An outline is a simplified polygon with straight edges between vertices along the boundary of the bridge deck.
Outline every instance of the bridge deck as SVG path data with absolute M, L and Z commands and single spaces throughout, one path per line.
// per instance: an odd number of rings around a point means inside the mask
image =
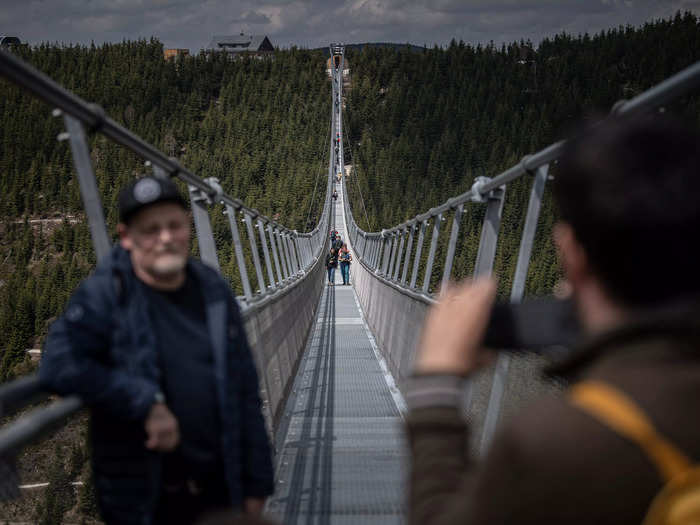
M 387 373 L 364 321 L 352 286 L 343 286 L 340 272 L 336 271 L 335 286 L 326 286 L 322 294 L 314 330 L 301 361 L 277 439 L 278 461 L 276 493 L 268 505 L 269 515 L 287 524 L 350 524 L 363 523 L 390 524 L 403 522 L 404 476 L 407 454 L 401 428 L 400 396 Z M 342 212 L 342 194 L 335 206 L 336 228 L 346 241 Z

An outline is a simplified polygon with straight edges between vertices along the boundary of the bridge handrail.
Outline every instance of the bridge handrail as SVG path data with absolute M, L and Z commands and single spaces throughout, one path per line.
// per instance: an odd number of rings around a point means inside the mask
M 316 275 L 327 239 L 332 186 L 330 160 L 326 194 L 319 221 L 313 230 L 302 233 L 284 226 L 226 193 L 214 178 L 202 179 L 162 152 L 110 118 L 100 106 L 85 101 L 9 52 L 0 49 L 0 75 L 31 92 L 54 107 L 53 116 L 63 116 L 67 131 L 58 136 L 59 140 L 69 139 L 94 247 L 99 260 L 109 252 L 109 243 L 100 199 L 91 165 L 88 146 L 83 126 L 102 134 L 134 152 L 152 166 L 156 176 L 176 177 L 188 184 L 193 216 L 202 260 L 219 269 L 218 258 L 206 206 L 220 203 L 226 206 L 244 294 L 238 297 L 244 321 L 248 321 L 271 302 L 293 300 L 285 296 L 299 294 L 299 285 Z M 37 409 L 0 429 L 0 463 L 14 456 L 17 450 L 65 421 L 85 405 L 78 396 L 69 396 Z M 34 374 L 0 385 L 0 417 L 6 416 L 33 402 L 48 397 L 48 393 L 42 392 L 39 377 Z M 259 289 L 254 294 L 247 272 L 236 214 L 243 215 Z M 290 337 L 303 342 L 305 321 L 312 319 L 306 310 Z M 282 391 L 287 387 L 282 379 Z M 264 256 L 261 263 L 260 247 Z
M 348 198 L 344 199 L 344 211 L 349 236 L 358 261 L 353 279 L 359 299 L 375 338 L 396 379 L 400 381 L 409 374 L 422 321 L 428 306 L 437 300 L 438 295 L 430 290 L 442 222 L 451 214 L 453 219 L 438 293 L 445 290 L 451 277 L 464 207 L 469 203 L 482 203 L 486 206 L 474 269 L 474 277 L 491 275 L 493 269 L 507 183 L 526 175 L 534 175 L 509 300 L 516 304 L 523 298 L 541 205 L 550 164 L 560 158 L 566 143 L 562 140 L 523 158 L 520 162 L 492 178 L 478 176 L 469 190 L 429 210 L 393 227 L 375 232 L 365 232 L 355 221 Z M 629 100 L 618 101 L 611 109 L 612 116 L 653 109 L 690 92 L 700 87 L 700 61 Z M 499 355 L 493 374 L 479 445 L 480 452 L 485 453 L 494 434 L 507 384 L 510 355 L 504 353 Z M 421 287 L 417 285 L 428 226 L 432 229 L 428 255 L 425 261 Z M 467 382 L 464 395 L 466 408 L 474 415 L 474 407 L 470 407 L 474 382 Z M 381 321 L 391 318 L 390 326 Z

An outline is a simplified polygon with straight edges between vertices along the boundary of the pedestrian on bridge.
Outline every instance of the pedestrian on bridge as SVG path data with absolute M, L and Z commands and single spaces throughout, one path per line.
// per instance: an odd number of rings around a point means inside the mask
M 332 243 L 332 246 L 336 253 L 340 252 L 341 249 L 343 245 L 343 241 L 341 236 L 336 232 L 336 234 L 335 238 Z
M 343 281 L 343 285 L 349 285 L 349 274 L 350 264 L 352 260 L 352 256 L 348 248 L 346 243 L 343 243 L 341 248 L 339 252 L 339 261 L 341 273 Z
M 496 291 L 495 283 L 482 280 L 451 289 L 429 313 L 418 352 L 412 385 L 406 390 L 410 411 L 407 421 L 412 457 L 410 523 L 422 525 L 456 523 L 483 524 L 637 524 L 643 521 L 655 499 L 660 510 L 695 511 L 694 519 L 660 520 L 651 523 L 698 523 L 698 475 L 685 503 L 695 496 L 695 507 L 664 507 L 668 493 L 659 493 L 670 479 L 682 484 L 689 465 L 700 458 L 700 284 L 698 231 L 700 227 L 700 136 L 667 117 L 655 116 L 607 120 L 569 142 L 556 172 L 554 192 L 561 214 L 553 235 L 586 341 L 572 354 L 549 371 L 567 379 L 570 386 L 562 395 L 546 397 L 515 413 L 496 436 L 482 464 L 475 463 L 464 452 L 471 425 L 460 415 L 461 381 L 474 375 L 492 356 L 480 346 Z
M 334 286 L 335 271 L 338 266 L 338 253 L 332 246 L 327 254 L 325 262 L 328 274 L 328 282 L 329 286 Z
M 257 515 L 273 489 L 271 454 L 261 408 L 257 375 L 235 297 L 226 282 L 215 270 L 190 257 L 191 215 L 175 184 L 168 179 L 144 177 L 127 186 L 119 195 L 119 243 L 74 293 L 63 315 L 52 325 L 44 349 L 40 375 L 44 387 L 62 395 L 77 394 L 90 406 L 94 480 L 100 512 L 106 524 L 169 524 L 192 523 L 212 509 L 229 509 Z

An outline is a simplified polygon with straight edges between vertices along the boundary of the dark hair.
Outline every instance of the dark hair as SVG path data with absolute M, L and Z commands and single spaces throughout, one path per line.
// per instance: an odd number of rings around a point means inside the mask
M 614 299 L 629 307 L 645 307 L 660 302 L 675 300 L 700 293 L 700 273 L 697 268 L 700 252 L 700 244 L 697 239 L 700 232 L 700 138 L 697 133 L 670 116 L 656 115 L 611 118 L 587 129 L 568 143 L 556 173 L 554 189 L 562 220 L 570 224 L 584 249 L 595 272 Z

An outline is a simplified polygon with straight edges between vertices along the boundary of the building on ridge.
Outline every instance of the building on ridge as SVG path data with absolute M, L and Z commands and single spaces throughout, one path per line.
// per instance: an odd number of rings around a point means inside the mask
M 275 50 L 269 39 L 266 35 L 246 35 L 242 32 L 238 35 L 214 35 L 211 42 L 205 50 L 209 52 L 226 52 L 233 57 L 247 55 L 251 55 L 259 57 L 266 56 Z

